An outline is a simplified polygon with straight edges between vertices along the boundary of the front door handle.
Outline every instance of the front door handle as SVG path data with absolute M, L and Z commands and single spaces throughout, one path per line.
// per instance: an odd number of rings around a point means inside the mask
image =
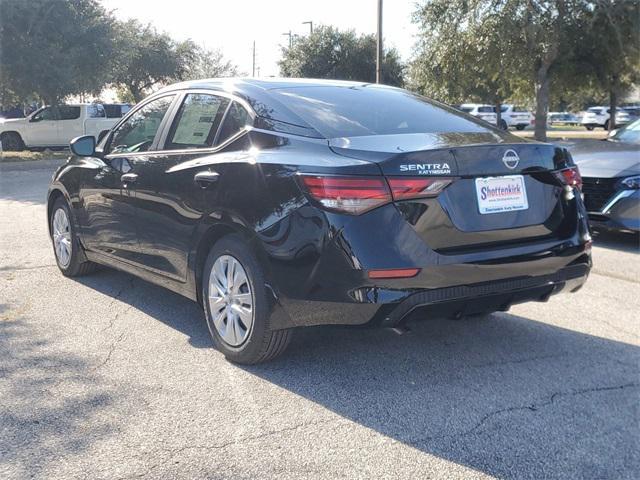
M 124 174 L 120 177 L 121 181 L 125 186 L 125 188 L 127 184 L 134 183 L 137 181 L 138 175 L 134 173 L 127 173 L 125 174 Z
M 197 173 L 194 177 L 194 181 L 202 188 L 207 188 L 209 185 L 218 181 L 220 174 L 214 171 L 203 171 Z

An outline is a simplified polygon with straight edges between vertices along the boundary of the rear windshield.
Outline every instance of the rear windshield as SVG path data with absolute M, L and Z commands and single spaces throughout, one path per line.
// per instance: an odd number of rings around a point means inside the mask
M 489 130 L 451 108 L 440 106 L 422 97 L 404 90 L 366 86 L 343 87 L 339 86 L 311 86 L 277 89 L 271 90 L 271 94 L 326 138 L 349 137 L 374 135 L 453 132 L 485 132 Z

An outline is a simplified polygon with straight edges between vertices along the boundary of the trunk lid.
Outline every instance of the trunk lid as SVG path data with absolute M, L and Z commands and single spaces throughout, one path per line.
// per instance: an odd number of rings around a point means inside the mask
M 509 244 L 533 241 L 545 238 L 568 236 L 576 226 L 575 204 L 563 194 L 563 189 L 552 172 L 570 166 L 572 162 L 566 150 L 542 143 L 528 142 L 510 134 L 478 133 L 448 133 L 444 134 L 395 135 L 372 137 L 359 137 L 330 140 L 330 146 L 335 153 L 376 162 L 385 177 L 454 177 L 454 181 L 435 198 L 424 198 L 395 202 L 399 209 L 430 248 L 446 253 L 460 253 L 493 244 Z

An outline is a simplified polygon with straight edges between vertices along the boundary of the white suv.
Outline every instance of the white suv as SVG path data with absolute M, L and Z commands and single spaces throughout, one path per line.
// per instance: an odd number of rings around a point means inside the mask
M 503 104 L 501 107 L 501 123 L 500 127 L 505 130 L 510 127 L 514 127 L 518 130 L 522 130 L 528 126 L 533 124 L 533 115 L 526 109 L 522 107 L 511 105 L 513 104 Z
M 495 112 L 495 108 L 493 106 L 481 104 L 463 104 L 459 106 L 459 110 L 481 119 L 491 124 L 496 125 L 497 123 L 497 116 Z
M 597 127 L 602 127 L 607 131 L 609 127 L 610 111 L 609 107 L 597 106 L 588 108 L 582 117 L 581 124 L 588 130 L 592 130 Z M 628 113 L 623 110 L 617 110 L 615 121 L 616 126 L 621 126 L 630 122 L 630 117 Z

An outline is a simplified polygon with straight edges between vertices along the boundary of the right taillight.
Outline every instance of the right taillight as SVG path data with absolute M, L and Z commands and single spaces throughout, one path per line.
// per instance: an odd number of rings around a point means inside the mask
M 582 179 L 579 170 L 577 166 L 573 166 L 559 171 L 553 172 L 558 180 L 565 185 L 576 188 L 581 189 L 582 187 Z

